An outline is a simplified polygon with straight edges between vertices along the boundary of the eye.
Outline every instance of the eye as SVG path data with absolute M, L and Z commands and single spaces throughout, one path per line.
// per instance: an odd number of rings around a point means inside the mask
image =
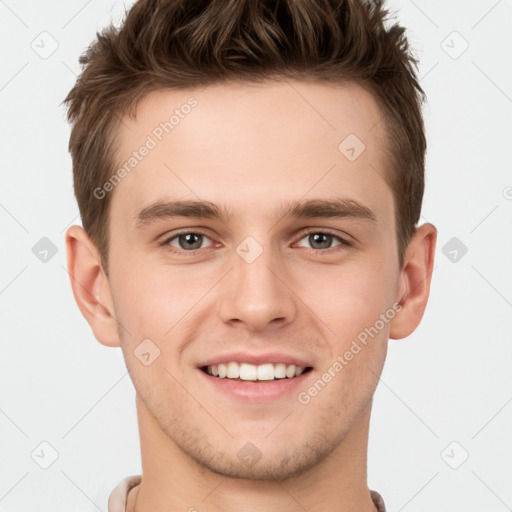
M 338 236 L 327 232 L 319 231 L 312 231 L 303 236 L 301 239 L 302 240 L 306 239 L 307 243 L 309 243 L 311 249 L 329 249 L 340 245 L 349 246 L 350 243 Z M 332 243 L 337 241 L 335 245 Z M 302 246 L 299 242 L 299 246 Z
M 183 232 L 172 236 L 166 239 L 162 244 L 168 248 L 170 252 L 180 253 L 191 253 L 206 248 L 207 241 L 213 242 L 209 237 L 202 233 L 193 231 L 195 232 Z M 298 246 L 306 247 L 312 250 L 326 250 L 333 249 L 337 247 L 341 249 L 352 245 L 350 242 L 337 235 L 324 231 L 311 231 L 301 236 Z M 304 245 L 304 239 L 308 245 Z
M 205 235 L 200 233 L 192 232 L 186 232 L 174 236 L 166 240 L 164 243 L 176 249 L 189 252 L 195 250 L 201 249 L 204 241 L 207 240 L 211 240 Z

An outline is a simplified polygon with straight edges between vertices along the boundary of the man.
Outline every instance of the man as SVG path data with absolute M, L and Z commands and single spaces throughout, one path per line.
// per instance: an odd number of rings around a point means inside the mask
M 385 511 L 383 497 L 367 487 L 366 458 L 372 398 L 386 357 L 388 339 L 408 337 L 420 322 L 428 300 L 437 231 L 430 223 L 418 226 L 424 185 L 425 136 L 421 112 L 422 94 L 402 27 L 386 27 L 387 13 L 380 4 L 351 0 L 243 1 L 140 0 L 132 7 L 120 29 L 106 28 L 82 58 L 83 72 L 66 99 L 73 128 L 70 141 L 76 194 L 83 224 L 67 230 L 68 265 L 75 299 L 99 343 L 121 347 L 135 388 L 142 458 L 142 475 L 124 479 L 109 497 L 109 512 L 214 511 Z

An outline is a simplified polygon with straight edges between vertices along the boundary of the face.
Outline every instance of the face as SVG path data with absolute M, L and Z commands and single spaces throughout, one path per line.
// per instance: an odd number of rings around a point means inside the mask
M 124 356 L 146 416 L 184 453 L 204 467 L 230 477 L 274 479 L 288 478 L 316 465 L 335 452 L 369 406 L 385 358 L 390 323 L 397 311 L 399 271 L 396 243 L 393 195 L 385 180 L 385 139 L 379 110 L 371 95 L 356 85 L 331 86 L 302 82 L 270 82 L 263 84 L 226 84 L 182 91 L 155 91 L 140 103 L 135 119 L 125 118 L 118 133 L 116 155 L 118 166 L 129 170 L 113 188 L 110 215 L 109 283 Z

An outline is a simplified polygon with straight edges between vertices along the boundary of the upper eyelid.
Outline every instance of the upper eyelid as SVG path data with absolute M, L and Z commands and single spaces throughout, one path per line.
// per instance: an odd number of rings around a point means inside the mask
M 164 244 L 168 243 L 172 240 L 182 235 L 189 234 L 198 234 L 206 237 L 212 239 L 212 237 L 208 234 L 200 229 L 192 230 L 188 229 L 190 230 L 186 230 L 178 232 L 168 236 L 164 235 L 162 238 L 162 243 Z
M 343 241 L 345 238 L 341 235 L 340 235 L 328 230 L 317 230 L 313 229 L 313 230 L 306 231 L 301 233 L 300 239 L 304 238 L 304 237 L 309 235 L 312 234 L 320 233 L 330 235 Z
M 305 231 L 301 231 L 300 236 L 297 241 L 299 241 L 303 238 L 311 234 L 316 233 L 322 233 L 330 235 L 337 239 L 346 245 L 352 243 L 344 237 L 340 235 L 335 233 L 328 228 L 305 228 Z M 169 244 L 173 240 L 181 235 L 190 234 L 198 234 L 204 236 L 208 238 L 213 242 L 215 242 L 210 235 L 209 235 L 204 231 L 200 229 L 190 229 L 178 232 L 164 238 L 161 244 Z M 193 250 L 184 252 L 189 252 L 201 250 L 202 249 L 195 249 Z

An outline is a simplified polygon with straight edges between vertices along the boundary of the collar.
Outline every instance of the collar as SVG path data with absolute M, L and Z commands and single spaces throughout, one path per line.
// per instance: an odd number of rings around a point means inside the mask
M 127 510 L 126 505 L 129 493 L 139 485 L 142 479 L 141 475 L 133 475 L 122 480 L 111 493 L 108 502 L 108 512 L 132 512 L 131 510 Z M 378 512 L 386 512 L 384 501 L 381 495 L 376 491 L 370 490 L 371 497 Z

